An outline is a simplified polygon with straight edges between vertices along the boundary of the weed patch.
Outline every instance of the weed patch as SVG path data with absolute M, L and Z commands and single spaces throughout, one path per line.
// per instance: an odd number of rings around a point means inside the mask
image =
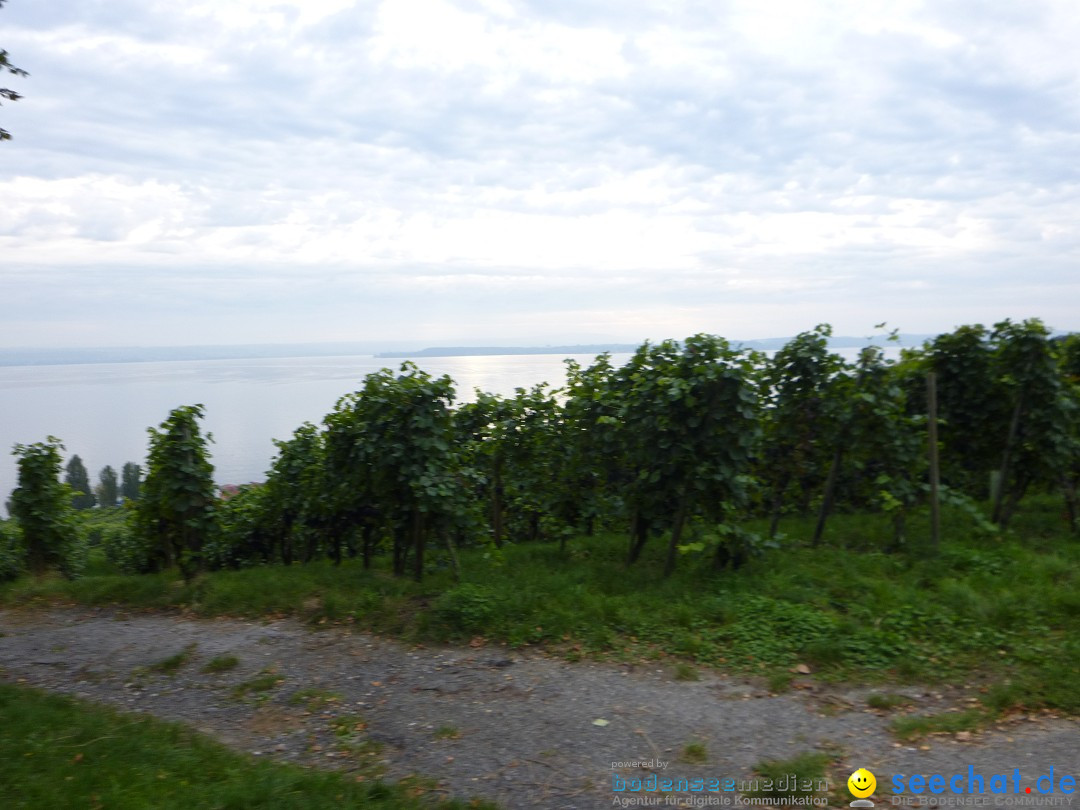
M 772 760 L 759 763 L 753 768 L 758 777 L 756 789 L 746 793 L 747 796 L 772 800 L 782 805 L 789 798 L 803 799 L 807 797 L 823 795 L 827 790 L 826 770 L 832 760 L 832 755 L 822 752 L 808 752 L 788 760 Z
M 197 647 L 197 643 L 191 643 L 186 646 L 179 652 L 146 667 L 145 671 L 149 673 L 157 673 L 173 676 L 185 665 L 190 662 Z
M 685 744 L 681 752 L 681 759 L 685 762 L 692 764 L 702 764 L 706 762 L 708 757 L 706 745 L 698 740 Z
M 230 671 L 236 668 L 239 664 L 239 659 L 233 655 L 224 655 L 214 657 L 202 667 L 201 672 L 207 674 L 220 673 Z
M 993 719 L 993 715 L 984 709 L 975 708 L 960 712 L 947 712 L 933 715 L 919 716 L 908 716 L 896 718 L 890 725 L 891 732 L 900 740 L 911 741 L 933 734 L 966 732 L 977 731 Z
M 312 711 L 334 703 L 341 702 L 342 696 L 338 693 L 322 689 L 310 688 L 306 688 L 293 693 L 290 697 L 288 701 L 290 705 L 303 705 Z
M 868 696 L 867 701 L 867 705 L 871 708 L 883 711 L 891 711 L 895 709 L 912 705 L 913 701 L 912 699 L 904 695 L 893 693 L 876 693 Z
M 697 668 L 684 662 L 680 662 L 675 665 L 674 674 L 674 679 L 677 681 L 691 682 L 700 680 L 700 676 Z
M 233 691 L 233 697 L 241 699 L 253 693 L 264 693 L 276 688 L 285 681 L 274 669 L 264 669 L 255 677 L 236 686 Z

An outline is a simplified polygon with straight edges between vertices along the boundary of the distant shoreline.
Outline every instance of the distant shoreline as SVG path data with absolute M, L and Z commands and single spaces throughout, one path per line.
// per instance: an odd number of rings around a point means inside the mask
M 564 355 L 634 353 L 642 344 L 595 344 L 530 347 L 431 347 L 420 350 L 399 350 L 376 353 L 375 358 L 423 358 L 464 356 L 539 355 L 545 354 Z M 877 335 L 866 338 L 840 336 L 828 339 L 830 349 L 860 348 L 869 345 L 882 345 L 889 335 Z M 778 350 L 790 341 L 791 337 L 748 340 L 729 340 L 733 347 L 769 351 Z M 899 342 L 893 345 L 904 347 L 918 346 L 935 335 L 898 335 Z
M 376 358 L 387 359 L 396 359 L 471 356 L 504 356 L 527 355 L 576 355 L 587 354 L 596 355 L 604 353 L 633 353 L 641 344 L 598 344 L 594 345 L 576 345 L 533 347 L 431 347 L 416 351 L 399 350 L 374 354 Z
M 0 367 L 188 361 L 267 359 L 280 358 L 364 356 L 386 359 L 415 359 L 469 356 L 586 355 L 633 353 L 642 343 L 573 344 L 548 346 L 468 346 L 413 348 L 392 348 L 390 341 L 376 342 L 297 344 L 269 344 L 156 347 L 44 348 L 0 349 Z M 831 349 L 856 348 L 875 343 L 880 345 L 887 339 L 886 334 L 868 337 L 835 337 L 828 340 Z M 731 340 L 732 346 L 767 351 L 779 349 L 792 338 L 784 337 L 741 341 Z M 934 335 L 899 335 L 898 347 L 918 346 Z

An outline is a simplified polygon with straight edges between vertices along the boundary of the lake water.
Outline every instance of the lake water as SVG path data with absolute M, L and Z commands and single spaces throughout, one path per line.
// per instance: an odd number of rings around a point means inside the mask
M 239 484 L 262 480 L 276 451 L 271 440 L 290 438 L 294 430 L 307 420 L 318 425 L 340 397 L 359 388 L 365 375 L 385 367 L 399 368 L 401 360 L 362 356 L 275 358 L 33 366 L 0 366 L 0 513 L 18 479 L 15 458 L 8 453 L 15 443 L 31 444 L 56 435 L 66 447 L 65 460 L 78 453 L 96 485 L 100 469 L 109 464 L 119 473 L 125 461 L 144 465 L 148 442 L 147 427 L 160 425 L 174 407 L 202 403 L 205 407 L 204 431 L 214 435 L 210 446 L 217 484 Z M 449 374 L 455 382 L 459 400 L 469 401 L 475 389 L 506 395 L 544 381 L 560 387 L 566 379 L 563 355 L 497 355 L 493 356 L 423 358 L 416 364 L 433 375 Z M 578 355 L 573 358 L 584 366 L 593 363 L 595 355 Z M 859 350 L 837 349 L 837 353 L 852 361 Z M 616 365 L 627 361 L 629 353 L 611 356 Z M 890 347 L 886 354 L 895 357 L 899 352 Z
M 127 460 L 144 464 L 148 442 L 147 427 L 160 425 L 174 407 L 199 403 L 205 406 L 204 430 L 214 434 L 210 448 L 218 484 L 261 481 L 276 451 L 272 439 L 287 439 L 305 420 L 318 424 L 341 396 L 358 389 L 364 376 L 385 367 L 397 368 L 402 360 L 356 356 L 103 364 L 0 367 L 0 510 L 17 482 L 16 460 L 8 453 L 15 443 L 31 444 L 52 435 L 61 439 L 66 449 L 65 460 L 78 453 L 96 485 L 99 471 L 108 464 L 118 471 Z M 455 381 L 459 400 L 469 400 L 476 388 L 498 394 L 512 394 L 515 388 L 546 382 L 561 386 L 565 379 L 565 366 L 561 355 L 492 356 L 425 358 L 416 364 L 433 375 L 449 374 Z M 573 358 L 586 365 L 596 358 L 589 355 Z M 624 361 L 630 355 L 615 355 L 614 362 Z

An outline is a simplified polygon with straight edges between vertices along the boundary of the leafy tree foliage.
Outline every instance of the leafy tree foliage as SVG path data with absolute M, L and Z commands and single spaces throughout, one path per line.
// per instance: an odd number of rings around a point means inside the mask
M 217 509 L 218 529 L 204 548 L 204 558 L 208 569 L 237 568 L 273 562 L 275 550 L 267 528 L 268 500 L 270 493 L 265 485 L 246 485 L 222 500 Z
M 461 517 L 464 486 L 459 474 L 450 406 L 454 399 L 453 381 L 447 376 L 434 378 L 407 361 L 396 376 L 389 368 L 368 375 L 361 390 L 342 398 L 326 420 L 327 467 L 338 477 L 333 515 L 355 521 L 362 515 L 377 509 L 379 521 L 393 537 L 393 566 L 396 574 L 404 575 L 411 554 L 414 579 L 422 580 L 428 537 L 433 533 L 446 535 Z
M 1073 333 L 1060 340 L 1057 347 L 1063 380 L 1067 390 L 1067 394 L 1073 403 L 1080 402 L 1080 334 Z M 1080 528 L 1080 508 L 1080 452 L 1073 452 L 1072 457 L 1063 482 L 1064 493 L 1068 517 L 1073 530 Z M 1072 407 L 1071 411 L 1070 428 L 1070 438 L 1074 448 L 1080 448 L 1080 408 Z
M 20 540 L 20 536 L 16 522 L 12 520 L 0 520 L 0 582 L 6 581 L 17 578 L 24 570 L 25 562 L 25 555 Z
M 262 538 L 252 536 L 248 543 L 258 548 L 260 539 L 276 550 L 282 562 L 289 564 L 301 553 L 304 560 L 311 560 L 318 550 L 321 528 L 332 523 L 331 517 L 335 509 L 336 482 L 326 474 L 324 436 L 316 426 L 306 423 L 295 431 L 292 440 L 275 442 L 278 450 L 267 479 L 260 522 L 251 523 L 252 534 L 263 534 Z M 364 560 L 370 565 L 370 550 Z
M 564 417 L 554 392 L 545 382 L 529 389 L 517 388 L 511 401 L 514 418 L 514 428 L 507 436 L 508 492 L 513 513 L 518 517 L 517 536 L 533 541 L 539 540 L 546 531 L 556 531 L 563 537 L 566 493 L 563 483 L 569 472 Z
M 1012 415 L 1004 442 L 998 490 L 992 519 L 1003 527 L 1008 524 L 1020 500 L 1031 485 L 1037 482 L 1056 484 L 1064 482 L 1077 457 L 1077 440 L 1072 428 L 1078 405 L 1074 389 L 1067 385 L 1060 372 L 1057 354 L 1049 338 L 1049 330 L 1037 318 L 1018 323 L 1007 320 L 995 325 L 991 338 L 996 343 L 994 361 L 998 376 L 1006 391 Z
M 610 394 L 615 370 L 607 353 L 597 357 L 591 366 L 583 368 L 575 361 L 567 360 L 566 400 L 563 411 L 566 458 L 564 469 L 562 512 L 568 525 L 582 525 L 591 534 L 597 522 L 607 517 L 624 516 L 621 497 L 615 485 L 625 474 L 618 461 L 617 400 Z
M 985 497 L 988 492 L 989 473 L 1000 463 L 1002 446 L 1001 435 L 1008 418 L 1007 396 L 994 367 L 993 348 L 988 330 L 981 325 L 960 327 L 951 333 L 943 334 L 928 342 L 923 352 L 912 356 L 910 363 L 913 367 L 912 381 L 921 388 L 924 372 L 934 372 L 937 377 L 942 479 L 947 485 L 976 497 Z
M 0 74 L 5 72 L 18 76 L 24 77 L 28 75 L 26 71 L 11 64 L 8 58 L 8 52 L 0 48 Z M 0 88 L 0 99 L 12 101 L 18 100 L 22 96 L 18 93 L 8 88 Z M 11 139 L 10 133 L 0 127 L 0 142 Z M 0 0 L 0 7 L 2 7 L 5 0 Z
M 477 471 L 478 496 L 487 502 L 492 539 L 496 547 L 501 547 L 509 530 L 519 538 L 537 540 L 544 527 L 561 529 L 564 490 L 562 484 L 566 463 L 566 449 L 561 409 L 551 388 L 545 382 L 530 389 L 518 388 L 512 398 L 477 391 L 475 401 L 462 406 L 455 414 L 455 429 L 460 437 L 464 463 Z
M 812 497 L 820 492 L 835 446 L 842 408 L 837 388 L 845 365 L 842 358 L 828 351 L 829 325 L 820 325 L 813 330 L 796 336 L 769 360 L 763 370 L 763 393 L 765 400 L 762 415 L 764 438 L 758 473 L 768 494 L 771 517 L 769 535 L 775 536 L 785 502 L 794 496 L 801 512 L 806 512 Z
M 203 416 L 203 405 L 193 405 L 176 408 L 159 429 L 149 428 L 150 442 L 147 474 L 136 509 L 138 532 L 149 545 L 150 555 L 149 565 L 154 571 L 177 564 L 186 580 L 190 580 L 204 565 L 203 546 L 212 539 L 216 527 L 215 516 L 217 501 L 205 439 L 200 434 L 198 422 Z
M 155 538 L 148 539 L 140 533 L 137 521 L 132 519 L 132 515 L 128 514 L 125 521 L 119 525 L 113 524 L 102 527 L 101 536 L 101 546 L 107 560 L 120 571 L 127 574 L 144 574 L 157 572 L 162 569 L 161 555 Z
M 632 517 L 631 563 L 639 557 L 652 527 L 671 529 L 664 574 L 673 571 L 686 520 L 701 512 L 716 520 L 737 512 L 746 504 L 749 466 L 757 448 L 759 431 L 753 357 L 715 336 L 695 335 L 680 343 L 673 341 L 641 346 L 627 365 L 613 373 L 610 394 L 615 404 L 615 414 L 600 419 L 614 428 L 619 461 L 627 473 L 619 486 Z M 721 545 L 718 555 L 729 552 Z
M 506 477 L 509 437 L 517 428 L 513 403 L 501 396 L 477 390 L 474 402 L 463 405 L 455 414 L 455 428 L 461 440 L 466 457 L 466 462 L 480 473 L 478 480 L 478 496 L 487 502 L 492 541 L 496 548 L 502 548 L 505 536 L 504 524 L 507 498 Z
M 111 466 L 106 466 L 99 472 L 99 483 L 95 490 L 97 501 L 102 507 L 106 507 L 115 506 L 118 500 L 118 482 L 116 472 Z
M 139 499 L 141 483 L 141 469 L 139 465 L 133 462 L 126 462 L 123 467 L 121 474 L 120 495 L 127 501 L 136 501 Z
M 92 489 L 86 467 L 78 455 L 74 455 L 67 463 L 66 468 L 65 483 L 72 489 L 72 506 L 78 510 L 91 508 L 96 504 L 96 499 Z
M 1080 384 L 1080 333 L 1072 333 L 1056 341 L 1061 370 L 1067 382 L 1071 384 Z
M 898 367 L 886 361 L 881 347 L 871 346 L 862 350 L 848 394 L 849 409 L 846 418 L 846 428 L 842 442 L 848 449 L 845 481 L 848 502 L 862 508 L 880 507 L 893 516 L 895 529 L 894 544 L 898 548 L 904 541 L 907 512 L 922 498 L 925 491 L 925 396 L 921 412 L 909 413 L 907 398 Z
M 76 532 L 72 515 L 70 490 L 59 481 L 62 444 L 54 437 L 50 437 L 44 442 L 28 445 L 16 444 L 13 451 L 18 460 L 18 486 L 13 493 L 11 502 L 14 516 L 19 525 L 27 568 L 38 576 L 54 565 L 70 576 L 74 570 L 70 563 L 76 541 Z

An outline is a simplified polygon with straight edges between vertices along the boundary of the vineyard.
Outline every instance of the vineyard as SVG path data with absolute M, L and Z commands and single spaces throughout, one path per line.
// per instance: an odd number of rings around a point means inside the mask
M 139 589 L 130 575 L 182 576 L 186 584 L 169 597 L 233 612 L 253 609 L 229 602 L 227 591 L 247 579 L 261 583 L 261 610 L 291 610 L 273 601 L 306 577 L 325 618 L 347 618 L 385 630 L 459 638 L 489 632 L 512 643 L 568 643 L 602 651 L 648 645 L 706 663 L 785 667 L 806 659 L 821 667 L 853 665 L 859 649 L 866 669 L 906 668 L 926 676 L 927 660 L 962 650 L 966 667 L 989 654 L 1038 665 L 1058 643 L 1077 653 L 1075 544 L 1080 473 L 1080 337 L 1054 338 L 1039 320 L 959 327 L 893 359 L 871 345 L 852 363 L 828 350 L 828 325 L 799 335 L 771 357 L 708 335 L 644 345 L 621 367 L 602 355 L 587 367 L 570 362 L 562 388 L 540 385 L 507 397 L 480 392 L 461 405 L 450 377 L 432 377 L 410 363 L 370 375 L 317 425 L 303 424 L 279 448 L 265 481 L 220 497 L 213 485 L 200 405 L 177 408 L 152 436 L 141 496 L 110 517 L 73 517 L 69 493 L 58 480 L 61 444 L 56 440 L 16 448 L 21 482 L 12 499 L 13 520 L 0 524 L 0 579 L 36 574 L 6 587 L 9 599 L 42 592 L 41 575 L 55 569 L 96 600 Z M 1009 582 L 1025 568 L 1046 592 L 1008 595 Z M 1080 708 L 1075 691 L 1042 703 Z M 873 592 L 860 604 L 842 590 L 847 584 Z M 1047 564 L 1045 536 L 1066 546 Z M 919 598 L 931 584 L 946 594 L 938 604 Z M 634 604 L 663 603 L 652 622 Z

